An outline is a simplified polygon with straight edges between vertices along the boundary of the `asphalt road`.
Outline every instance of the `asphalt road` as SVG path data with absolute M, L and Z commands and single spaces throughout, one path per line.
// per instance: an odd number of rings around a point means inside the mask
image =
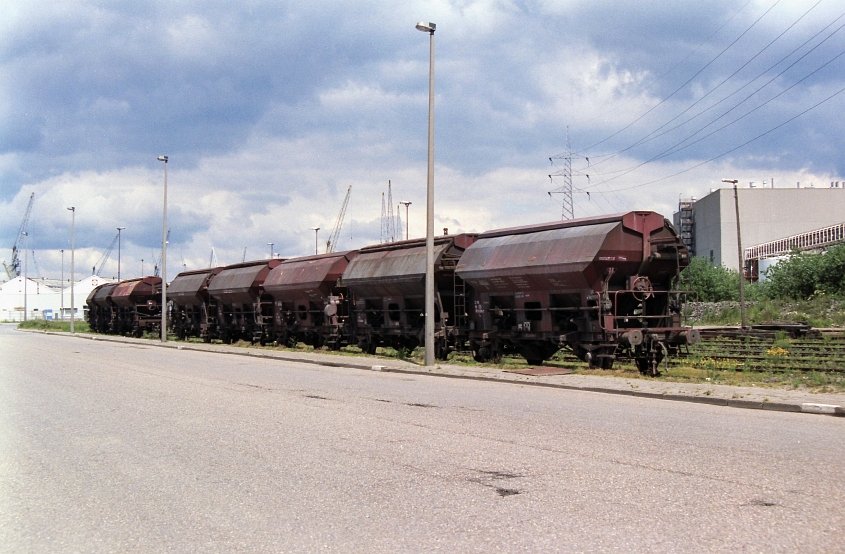
M 509 551 L 844 551 L 845 524 L 845 419 L 756 411 L 498 383 L 356 370 L 21 332 L 0 325 L 0 552 L 432 551 L 470 552 Z

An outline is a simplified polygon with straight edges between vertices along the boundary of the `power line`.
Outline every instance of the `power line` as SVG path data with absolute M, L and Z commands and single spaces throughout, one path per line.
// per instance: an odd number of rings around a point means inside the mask
M 682 84 L 667 96 L 663 97 L 660 101 L 645 112 L 622 128 L 601 140 L 587 147 L 586 150 L 590 150 L 623 132 L 640 121 L 650 113 L 666 102 L 683 89 L 738 42 L 770 12 L 775 7 L 783 0 L 776 0 L 770 7 L 720 52 L 697 71 Z
M 596 186 L 610 182 L 630 173 L 650 163 L 677 153 L 699 143 L 750 115 L 785 94 L 829 65 L 845 54 L 844 50 L 794 83 L 771 98 L 751 109 L 742 115 L 723 125 L 692 142 L 688 141 L 724 117 L 729 113 L 740 106 L 791 68 L 807 55 L 824 42 L 821 42 L 788 67 L 752 92 L 741 101 L 702 127 L 658 154 L 599 183 Z M 845 26 L 845 23 L 827 37 L 824 41 L 828 39 Z
M 742 119 L 778 98 L 840 57 L 843 53 L 839 54 L 794 83 L 789 87 L 740 117 L 693 142 L 688 142 L 694 137 L 713 125 L 753 97 L 759 92 L 783 75 L 841 30 L 845 24 L 838 27 L 788 66 L 721 114 L 654 156 L 643 162 L 626 169 L 604 172 L 593 172 L 601 176 L 614 175 L 594 185 L 599 186 L 624 176 L 650 163 L 681 151 L 694 145 Z M 842 18 L 845 14 L 841 15 L 817 32 L 811 37 L 746 83 L 727 96 L 716 102 L 692 117 L 658 135 L 640 141 L 620 151 L 621 152 L 675 130 L 706 113 L 735 95 L 750 84 L 757 80 L 807 45 Z M 818 5 L 817 2 L 812 8 L 803 14 L 777 37 L 779 38 Z M 698 100 L 681 113 L 686 112 L 702 99 Z M 728 79 L 724 79 L 716 88 L 722 85 Z M 769 47 L 777 38 L 767 45 L 763 50 Z M 748 66 L 748 61 L 739 68 Z M 739 69 L 730 76 L 735 76 Z M 711 93 L 715 88 L 708 92 L 705 96 Z
M 603 163 L 614 157 L 635 147 L 650 141 L 676 129 L 691 121 L 708 110 L 705 110 L 682 123 L 662 133 L 657 133 L 667 126 L 678 119 L 720 88 L 726 83 L 734 77 L 782 37 L 820 4 L 823 0 L 819 0 L 797 19 L 792 22 L 789 26 L 757 52 L 733 72 L 673 117 L 631 145 L 618 151 L 611 155 L 603 157 L 599 163 Z M 737 92 L 723 98 L 723 101 Z
M 721 158 L 742 148 L 779 129 L 839 95 L 845 92 L 845 86 L 836 92 L 776 126 L 735 147 L 685 169 L 663 177 L 635 185 L 604 191 L 608 193 L 626 191 L 657 183 L 683 174 Z

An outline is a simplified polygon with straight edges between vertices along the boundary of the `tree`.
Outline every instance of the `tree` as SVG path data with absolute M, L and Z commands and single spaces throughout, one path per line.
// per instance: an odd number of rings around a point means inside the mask
M 821 258 L 819 268 L 818 282 L 820 289 L 824 292 L 832 295 L 845 296 L 845 245 L 838 245 L 828 250 Z
M 706 258 L 693 257 L 689 266 L 683 270 L 680 276 L 679 288 L 694 293 L 694 299 L 706 302 L 715 302 L 727 300 L 738 300 L 739 273 L 721 266 L 713 266 Z

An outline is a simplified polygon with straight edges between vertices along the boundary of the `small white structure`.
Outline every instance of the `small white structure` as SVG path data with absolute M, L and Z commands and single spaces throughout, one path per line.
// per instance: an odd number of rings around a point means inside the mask
M 34 319 L 71 319 L 71 287 L 57 288 L 49 286 L 39 280 L 29 279 L 24 280 L 22 275 L 0 285 L 0 321 L 10 321 L 17 322 Z M 90 276 L 75 283 L 73 287 L 75 319 L 80 320 L 84 319 L 86 299 L 92 290 L 101 284 L 114 281 L 96 276 Z

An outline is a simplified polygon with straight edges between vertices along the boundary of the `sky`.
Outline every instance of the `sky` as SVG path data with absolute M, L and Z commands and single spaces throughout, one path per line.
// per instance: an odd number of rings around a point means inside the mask
M 382 211 L 401 215 L 394 238 L 425 236 L 430 35 L 414 28 L 418 21 L 434 22 L 435 231 L 461 233 L 561 220 L 568 171 L 575 218 L 650 209 L 672 218 L 680 199 L 701 198 L 730 178 L 744 186 L 825 187 L 845 177 L 845 133 L 841 132 L 845 98 L 845 8 L 839 0 L 638 1 L 565 0 L 295 1 L 0 1 L 0 257 L 9 263 L 31 194 L 34 198 L 26 235 L 19 244 L 29 277 L 69 278 L 72 241 L 77 280 L 98 269 L 103 277 L 117 276 L 117 230 L 120 226 L 121 278 L 152 274 L 161 254 L 165 166 L 156 156 L 167 155 L 168 279 L 180 271 L 276 256 L 296 257 L 324 251 L 350 186 L 350 198 L 335 249 L 353 249 L 383 241 Z

